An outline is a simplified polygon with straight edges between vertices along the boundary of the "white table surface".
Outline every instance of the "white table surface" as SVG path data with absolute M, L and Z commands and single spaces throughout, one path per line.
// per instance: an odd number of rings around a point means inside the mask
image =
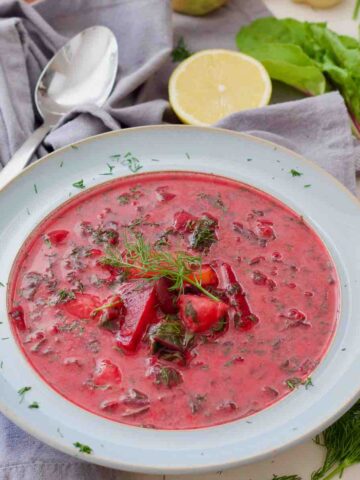
M 178 480 L 182 479 L 201 480 L 272 480 L 272 474 L 282 475 L 287 474 L 299 474 L 303 480 L 310 480 L 310 473 L 321 464 L 323 451 L 310 440 L 299 446 L 286 451 L 271 459 L 254 464 L 210 474 L 182 476 L 172 475 L 160 475 L 126 474 L 126 480 Z M 264 0 L 269 9 L 278 17 L 291 16 L 302 20 L 321 21 L 328 21 L 330 27 L 340 33 L 358 36 L 358 24 L 351 20 L 354 0 L 344 0 L 340 5 L 328 10 L 316 10 L 301 4 L 295 4 L 288 0 Z M 346 480 L 360 480 L 360 464 L 346 471 L 342 478 Z M 358 182 L 359 191 L 360 195 L 360 182 Z

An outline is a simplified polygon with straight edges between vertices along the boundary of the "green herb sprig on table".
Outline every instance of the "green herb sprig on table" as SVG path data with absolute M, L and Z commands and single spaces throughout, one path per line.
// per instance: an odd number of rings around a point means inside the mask
M 360 462 L 360 399 L 355 405 L 336 422 L 315 438 L 316 443 L 326 448 L 326 455 L 323 466 L 312 474 L 311 480 L 328 480 L 342 476 L 344 470 L 353 465 Z
M 137 271 L 137 277 L 146 280 L 158 280 L 161 278 L 168 278 L 173 284 L 169 289 L 181 292 L 184 290 L 184 284 L 187 283 L 195 287 L 202 293 L 213 300 L 218 301 L 219 299 L 204 288 L 199 280 L 193 275 L 194 271 L 200 271 L 203 259 L 199 256 L 193 256 L 184 251 L 172 252 L 154 250 L 150 244 L 146 243 L 142 235 L 137 235 L 134 240 L 130 242 L 125 239 L 123 255 L 118 249 L 112 248 L 108 248 L 100 261 L 103 265 L 108 265 L 128 271 Z
M 353 13 L 353 18 L 355 21 L 358 17 L 360 9 L 360 0 L 356 0 L 356 1 Z
M 175 64 L 175 62 L 179 62 L 184 60 L 191 56 L 192 54 L 189 50 L 186 45 L 183 37 L 180 37 L 175 48 L 173 49 L 172 54 L 172 60 Z
M 249 25 L 242 28 L 237 35 L 236 40 L 239 50 L 254 57 L 263 64 L 272 78 L 285 83 L 309 95 L 318 95 L 333 90 L 338 90 L 343 96 L 348 108 L 355 127 L 360 131 L 360 43 L 354 38 L 343 35 L 339 35 L 327 28 L 326 23 L 301 22 L 291 18 L 279 19 L 272 17 L 257 19 Z M 356 5 L 355 14 L 360 6 Z
M 285 475 L 281 476 L 273 475 L 273 476 L 272 480 L 302 480 L 300 476 L 296 475 Z

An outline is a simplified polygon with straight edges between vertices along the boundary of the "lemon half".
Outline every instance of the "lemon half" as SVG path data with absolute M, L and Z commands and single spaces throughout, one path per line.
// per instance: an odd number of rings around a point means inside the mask
M 214 50 L 204 50 L 193 55 L 180 64 L 171 75 L 169 82 L 169 97 L 172 108 L 183 123 L 200 126 L 206 126 L 215 123 L 230 114 L 243 110 L 265 106 L 269 103 L 272 89 L 271 80 L 265 68 L 255 59 L 242 53 L 225 50 L 218 49 Z

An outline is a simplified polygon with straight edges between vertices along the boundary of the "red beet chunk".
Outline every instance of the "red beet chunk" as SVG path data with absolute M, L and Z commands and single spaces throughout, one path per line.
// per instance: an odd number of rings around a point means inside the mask
M 68 313 L 78 318 L 82 319 L 86 319 L 90 318 L 92 313 L 94 309 L 99 307 L 101 304 L 100 298 L 95 295 L 88 294 L 84 293 L 77 293 L 76 298 L 65 303 L 63 305 L 64 310 Z
M 179 299 L 180 317 L 186 328 L 193 332 L 203 332 L 208 330 L 225 317 L 229 308 L 224 302 L 217 302 L 206 297 L 186 294 L 187 295 L 181 295 Z
M 240 284 L 237 280 L 232 267 L 226 263 L 222 263 L 218 265 L 212 265 L 218 277 L 219 281 L 218 288 L 224 290 L 229 303 L 231 307 L 229 311 L 229 316 L 230 320 L 237 328 L 241 328 L 243 330 L 249 330 L 260 320 L 252 313 L 244 292 Z
M 176 195 L 168 191 L 169 190 L 167 186 L 162 186 L 164 187 L 159 187 L 156 189 L 156 193 L 157 199 L 161 202 L 166 202 L 171 200 L 176 197 Z
M 171 281 L 166 278 L 161 278 L 155 282 L 155 288 L 158 302 L 163 312 L 167 314 L 172 314 L 176 313 L 177 309 L 176 302 L 176 295 L 169 290 L 172 285 Z
M 117 292 L 123 300 L 126 310 L 126 314 L 120 330 L 117 336 L 117 343 L 120 348 L 130 352 L 134 352 L 138 344 L 142 338 L 149 324 L 156 320 L 155 303 L 156 305 L 156 294 L 154 285 L 146 284 L 142 281 L 132 281 L 120 285 Z
M 54 230 L 54 231 L 47 233 L 47 238 L 50 240 L 51 244 L 56 246 L 57 245 L 63 242 L 68 235 L 69 233 L 69 231 L 65 230 Z
M 14 322 L 18 330 L 25 331 L 26 327 L 24 316 L 24 312 L 23 307 L 19 305 L 19 306 L 14 307 L 9 313 L 9 314 Z
M 98 386 L 107 385 L 115 383 L 121 383 L 121 373 L 118 367 L 114 363 L 107 359 L 101 359 L 96 362 L 96 367 L 93 376 L 93 383 Z
M 174 229 L 179 232 L 183 233 L 187 232 L 188 233 L 193 231 L 197 218 L 191 214 L 185 211 L 180 211 L 174 214 Z

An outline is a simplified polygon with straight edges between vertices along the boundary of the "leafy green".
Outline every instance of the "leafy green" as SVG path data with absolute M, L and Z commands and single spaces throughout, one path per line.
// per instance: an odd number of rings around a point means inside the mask
M 316 444 L 326 447 L 326 455 L 323 466 L 312 474 L 311 480 L 329 480 L 338 476 L 342 477 L 343 471 L 352 465 L 360 462 L 360 399 L 353 407 L 336 422 L 315 438 Z
M 92 448 L 87 445 L 83 444 L 79 442 L 76 442 L 72 444 L 80 451 L 78 452 L 82 453 L 91 454 L 93 450 L 92 449 Z
M 171 388 L 177 385 L 183 381 L 182 378 L 181 373 L 173 367 L 158 365 L 155 369 L 155 379 L 154 383 L 158 385 L 162 385 Z
M 191 245 L 195 250 L 202 251 L 207 250 L 217 239 L 215 230 L 217 226 L 217 221 L 211 218 L 205 216 L 197 220 L 195 228 L 191 238 Z
M 169 317 L 154 326 L 149 335 L 153 353 L 155 353 L 161 348 L 165 346 L 167 349 L 183 350 L 185 330 L 181 322 L 175 317 Z
M 258 59 L 265 67 L 272 78 L 279 80 L 307 93 L 313 95 L 317 95 L 329 90 L 339 90 L 343 97 L 353 117 L 360 122 L 360 44 L 353 38 L 339 35 L 327 28 L 326 23 L 301 22 L 290 18 L 280 19 L 269 17 L 256 20 L 240 30 L 236 38 L 237 45 L 240 50 Z
M 183 37 L 180 37 L 175 48 L 173 49 L 172 54 L 172 60 L 175 64 L 175 62 L 180 62 L 186 59 L 192 55 L 192 54 L 189 50 L 186 45 Z

